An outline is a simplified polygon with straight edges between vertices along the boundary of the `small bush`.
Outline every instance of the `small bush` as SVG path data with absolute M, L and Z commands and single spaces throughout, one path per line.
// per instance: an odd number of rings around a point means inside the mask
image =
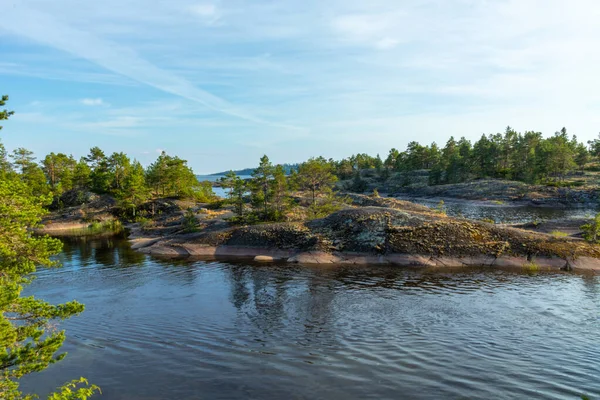
M 540 270 L 540 266 L 534 262 L 533 261 L 528 264 L 524 265 L 523 268 L 526 272 L 531 272 L 529 273 L 537 272 Z
M 184 221 L 183 226 L 185 231 L 188 232 L 193 232 L 197 230 L 198 225 L 198 221 L 194 212 L 193 209 L 189 208 L 186 212 L 184 216 Z
M 227 203 L 228 202 L 224 199 L 219 199 L 221 200 L 216 200 L 209 203 L 204 206 L 206 208 L 210 210 L 217 210 L 223 208 Z
M 600 213 L 598 213 L 591 222 L 580 227 L 583 231 L 583 236 L 585 240 L 591 243 L 600 243 Z
M 440 200 L 440 201 L 434 209 L 434 211 L 435 211 L 441 214 L 446 215 L 446 211 L 445 202 L 442 200 Z
M 568 233 L 556 230 L 549 233 L 553 236 L 557 238 L 563 238 L 571 236 Z

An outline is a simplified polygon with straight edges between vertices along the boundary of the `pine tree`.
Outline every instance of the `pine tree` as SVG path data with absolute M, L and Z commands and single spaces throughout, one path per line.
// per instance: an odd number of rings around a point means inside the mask
M 90 178 L 91 190 L 97 193 L 105 193 L 109 191 L 110 187 L 110 177 L 108 161 L 104 152 L 98 147 L 92 147 L 89 154 L 85 159 L 91 169 Z
M 31 296 L 23 297 L 21 293 L 24 287 L 32 281 L 31 277 L 38 267 L 56 267 L 58 262 L 52 260 L 52 256 L 61 250 L 61 242 L 47 237 L 33 235 L 31 229 L 39 224 L 41 217 L 44 213 L 43 206 L 51 200 L 45 196 L 35 196 L 25 182 L 18 177 L 10 174 L 0 179 L 0 348 L 5 349 L 0 354 L 0 398 L 7 400 L 32 399 L 31 395 L 23 395 L 19 389 L 19 379 L 26 375 L 44 370 L 50 365 L 62 359 L 65 354 L 57 354 L 65 339 L 65 332 L 48 328 L 56 322 L 70 317 L 83 311 L 83 305 L 74 301 L 58 305 L 53 305 Z M 49 397 L 53 400 L 85 399 L 98 390 L 96 386 L 88 386 L 83 378 L 63 386 L 60 390 Z M 29 166 L 25 161 L 32 162 L 30 152 L 17 152 L 22 175 L 27 173 Z M 4 111 L 0 115 L 0 120 L 6 119 L 13 113 Z M 7 97 L 3 96 L 0 106 L 4 105 Z
M 265 154 L 260 160 L 259 166 L 253 171 L 251 184 L 252 202 L 257 208 L 261 210 L 261 219 L 266 220 L 270 219 L 270 212 L 269 208 L 272 195 L 271 186 L 273 178 L 274 168 L 269 159 Z
M 300 165 L 298 169 L 297 180 L 297 184 L 300 189 L 308 191 L 311 193 L 311 205 L 316 205 L 318 195 L 323 194 L 327 194 L 331 192 L 333 186 L 337 180 L 333 172 L 332 166 L 322 157 L 317 158 L 312 158 Z
M 123 186 L 119 193 L 119 196 L 122 200 L 122 207 L 130 211 L 133 219 L 137 218 L 137 208 L 141 205 L 149 198 L 150 192 L 149 188 L 146 186 L 145 171 L 141 164 L 137 161 L 134 161 L 129 168 L 129 173 L 123 178 Z
M 246 182 L 240 178 L 233 171 L 229 171 L 221 180 L 222 188 L 228 189 L 227 196 L 227 200 L 229 204 L 233 205 L 233 212 L 235 213 L 238 220 L 243 220 L 245 215 L 244 214 L 245 197 L 248 188 Z
M 82 157 L 76 165 L 73 172 L 73 187 L 80 189 L 86 189 L 90 187 L 91 183 L 91 170 L 87 163 L 86 164 L 85 158 Z
M 282 220 L 286 211 L 289 209 L 290 205 L 288 180 L 283 167 L 284 166 L 278 165 L 274 168 L 272 187 L 272 201 L 274 212 L 274 220 Z

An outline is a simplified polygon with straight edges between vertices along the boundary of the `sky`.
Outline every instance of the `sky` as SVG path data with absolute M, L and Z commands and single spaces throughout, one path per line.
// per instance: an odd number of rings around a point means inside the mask
M 7 148 L 27 147 L 40 157 L 52 151 L 82 156 L 94 145 L 108 152 L 123 151 L 147 165 L 163 150 L 186 159 L 197 174 L 255 166 L 264 153 L 275 163 L 299 162 L 316 155 L 339 159 L 358 152 L 385 157 L 391 147 L 403 150 L 409 141 L 444 144 L 451 135 L 476 140 L 483 134 L 502 132 L 509 125 L 519 131 L 534 130 L 550 135 L 564 126 L 583 142 L 595 138 L 600 130 L 600 4 L 599 0 L 289 0 L 285 1 L 245 0 L 197 1 L 193 0 L 0 0 L 0 94 L 9 94 L 14 117 L 4 123 L 0 138 Z

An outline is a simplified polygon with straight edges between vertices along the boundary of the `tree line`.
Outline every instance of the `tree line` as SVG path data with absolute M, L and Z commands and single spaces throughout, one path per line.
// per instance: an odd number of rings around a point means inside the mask
M 98 147 L 91 148 L 89 154 L 77 160 L 71 155 L 60 153 L 49 153 L 38 163 L 32 152 L 23 148 L 17 148 L 9 155 L 0 142 L 0 178 L 13 176 L 22 181 L 35 196 L 51 195 L 54 199 L 54 207 L 60 207 L 61 194 L 74 189 L 80 193 L 88 191 L 99 194 L 110 194 L 119 200 L 122 206 L 134 217 L 138 207 L 149 199 L 159 197 L 182 197 L 191 198 L 201 201 L 209 201 L 213 199 L 212 186 L 208 183 L 200 183 L 186 161 L 176 156 L 171 156 L 163 151 L 153 163 L 145 168 L 136 159 L 132 160 L 124 152 L 115 152 L 109 155 Z
M 378 155 L 374 157 L 364 154 L 358 154 L 339 161 L 331 160 L 336 175 L 341 179 L 356 177 L 359 171 L 365 169 L 377 169 L 385 179 L 392 172 L 409 172 L 428 169 L 430 185 L 464 182 L 471 179 L 494 178 L 521 181 L 528 183 L 544 183 L 562 181 L 571 173 L 583 170 L 590 161 L 600 155 L 600 137 L 585 144 L 578 141 L 576 136 L 569 136 L 565 127 L 546 139 L 540 132 L 528 131 L 521 134 L 508 126 L 504 133 L 484 135 L 474 143 L 463 137 L 458 140 L 451 136 L 442 149 L 434 142 L 429 145 L 422 145 L 414 141 L 409 143 L 405 151 L 401 152 L 394 148 L 390 150 L 385 161 Z
M 297 192 L 309 193 L 306 208 L 308 218 L 317 218 L 328 214 L 338 207 L 339 200 L 333 196 L 333 187 L 337 179 L 332 163 L 322 157 L 313 158 L 292 168 L 287 168 L 283 165 L 273 165 L 265 154 L 260 160 L 259 166 L 253 169 L 252 178 L 247 180 L 242 179 L 233 170 L 226 174 L 220 181 L 223 187 L 228 190 L 227 200 L 232 206 L 238 222 L 279 221 L 287 219 L 290 212 L 298 211 L 304 196 Z

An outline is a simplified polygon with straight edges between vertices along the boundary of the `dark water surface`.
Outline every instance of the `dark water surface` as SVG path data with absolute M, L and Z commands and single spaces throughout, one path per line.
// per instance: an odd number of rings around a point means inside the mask
M 104 389 L 102 399 L 415 399 L 577 399 L 583 392 L 594 398 L 600 395 L 600 276 L 559 273 L 526 273 L 519 271 L 480 269 L 437 271 L 387 267 L 318 267 L 258 265 L 246 263 L 164 261 L 131 252 L 125 241 L 115 240 L 72 241 L 65 246 L 62 269 L 41 272 L 28 292 L 54 302 L 76 299 L 86 304 L 87 312 L 65 323 L 67 359 L 26 380 L 24 389 L 46 392 L 63 382 L 84 375 Z

